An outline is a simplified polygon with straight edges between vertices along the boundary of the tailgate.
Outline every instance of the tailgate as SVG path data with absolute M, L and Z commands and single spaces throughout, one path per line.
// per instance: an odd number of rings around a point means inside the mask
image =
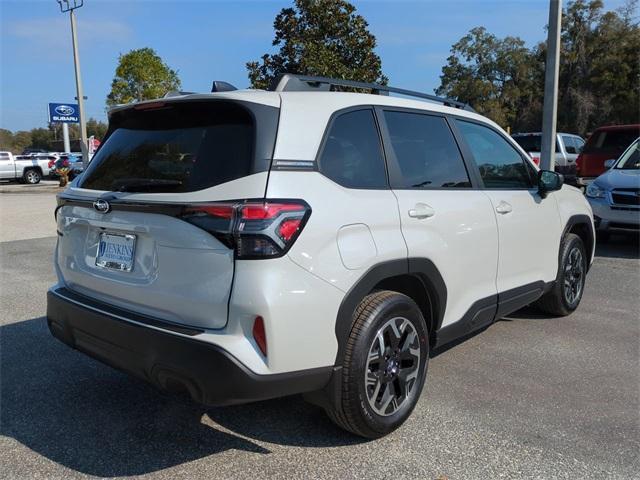
M 60 282 L 73 291 L 121 308 L 170 322 L 204 328 L 223 328 L 227 321 L 227 308 L 233 281 L 235 253 L 228 239 L 211 233 L 221 224 L 230 225 L 231 217 L 218 217 L 214 206 L 205 212 L 192 212 L 194 206 L 242 198 L 263 198 L 275 139 L 279 109 L 273 106 L 228 100 L 198 100 L 162 101 L 136 104 L 111 114 L 108 134 L 83 176 L 60 196 L 57 223 L 59 233 L 56 260 Z
M 90 205 L 65 205 L 58 210 L 57 221 L 59 234 L 56 258 L 60 280 L 71 290 L 121 308 L 176 323 L 207 328 L 222 328 L 227 322 L 227 305 L 232 283 L 234 268 L 233 251 L 205 231 L 179 219 L 161 214 L 130 211 L 113 211 L 107 215 L 97 212 Z M 118 266 L 127 264 L 130 257 L 130 272 Z M 103 255 L 99 256 L 101 242 Z M 105 250 L 114 250 L 110 256 Z

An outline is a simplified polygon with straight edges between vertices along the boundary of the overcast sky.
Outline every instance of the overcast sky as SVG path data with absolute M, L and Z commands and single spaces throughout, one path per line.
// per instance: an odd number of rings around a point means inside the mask
M 213 79 L 228 81 L 240 88 L 248 86 L 245 63 L 271 51 L 274 18 L 281 8 L 292 5 L 292 1 L 138 0 L 84 0 L 84 6 L 77 10 L 81 64 L 88 116 L 105 120 L 105 98 L 108 94 L 119 54 L 139 47 L 153 47 L 170 66 L 178 71 L 184 90 L 207 92 Z M 369 23 L 371 32 L 377 37 L 384 72 L 395 86 L 431 92 L 439 85 L 439 76 L 453 43 L 475 26 L 484 26 L 497 36 L 518 35 L 531 45 L 545 38 L 549 0 L 453 0 L 393 1 L 370 0 L 353 2 Z M 0 73 L 1 77 L 0 126 L 13 131 L 45 126 L 47 121 L 46 104 L 50 102 L 72 102 L 76 96 L 68 15 L 60 13 L 55 0 L 0 0 Z M 617 9 L 624 0 L 605 0 L 606 9 Z

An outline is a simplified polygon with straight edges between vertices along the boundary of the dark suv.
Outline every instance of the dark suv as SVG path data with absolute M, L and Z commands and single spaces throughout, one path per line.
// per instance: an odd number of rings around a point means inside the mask
M 640 136 L 640 124 L 630 125 L 608 126 L 597 128 L 589 138 L 583 150 L 577 159 L 576 164 L 577 181 L 579 185 L 585 186 L 606 171 L 605 161 L 619 158 L 620 156 L 634 140 Z

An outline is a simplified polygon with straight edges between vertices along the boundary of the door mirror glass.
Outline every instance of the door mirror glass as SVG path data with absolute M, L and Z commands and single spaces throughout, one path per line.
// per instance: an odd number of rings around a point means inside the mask
M 613 167 L 616 161 L 616 159 L 609 159 L 604 162 L 604 167 L 607 169 L 609 169 Z
M 544 198 L 548 192 L 560 190 L 564 182 L 564 179 L 562 175 L 556 172 L 548 170 L 540 170 L 538 174 L 538 186 L 539 194 Z

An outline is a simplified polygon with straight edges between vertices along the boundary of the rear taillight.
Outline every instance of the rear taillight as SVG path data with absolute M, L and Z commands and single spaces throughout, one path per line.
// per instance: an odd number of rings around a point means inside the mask
M 266 200 L 262 201 L 221 202 L 201 204 L 193 204 L 185 207 L 181 213 L 180 218 L 211 233 L 227 246 L 234 249 L 237 258 L 246 259 L 273 258 L 283 255 L 293 244 L 302 230 L 311 213 L 309 205 L 300 200 Z
M 577 174 L 579 174 L 581 170 L 581 165 L 583 160 L 583 156 L 581 152 L 577 157 L 576 162 L 576 170 Z
M 540 157 L 538 156 L 532 156 L 532 159 L 535 164 L 539 166 L 540 162 Z

